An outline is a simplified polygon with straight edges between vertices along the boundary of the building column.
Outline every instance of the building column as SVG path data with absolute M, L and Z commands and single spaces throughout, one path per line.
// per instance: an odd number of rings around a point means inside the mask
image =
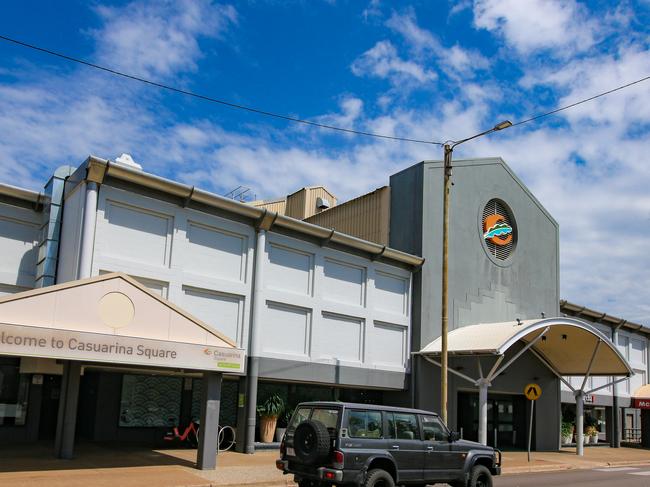
M 612 437 L 610 441 L 610 446 L 613 448 L 620 448 L 621 440 L 621 420 L 618 396 L 618 384 L 614 383 L 612 386 L 612 425 L 611 429 L 612 433 Z M 612 341 L 615 347 L 618 347 L 618 327 L 614 327 L 612 334 Z
M 488 422 L 487 418 L 488 400 L 488 390 L 490 383 L 485 379 L 481 379 L 478 381 L 479 389 L 479 428 L 478 435 L 480 444 L 487 445 L 488 435 L 487 428 Z
M 63 459 L 72 459 L 73 457 L 79 390 L 81 370 L 81 363 L 73 361 L 65 361 L 63 365 L 63 372 L 56 431 L 55 448 L 56 456 Z
M 218 448 L 218 432 L 221 394 L 222 374 L 215 372 L 204 372 L 203 377 L 200 428 L 199 439 L 197 453 L 197 468 L 201 470 L 212 470 L 216 468 L 216 464 Z
M 582 390 L 575 392 L 576 406 L 576 454 L 580 456 L 584 456 L 584 392 Z

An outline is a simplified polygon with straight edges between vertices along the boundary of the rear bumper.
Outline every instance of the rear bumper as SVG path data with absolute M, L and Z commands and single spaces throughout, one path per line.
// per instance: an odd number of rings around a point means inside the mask
M 344 470 L 322 467 L 315 469 L 311 472 L 290 470 L 289 461 L 280 459 L 276 461 L 276 468 L 286 474 L 293 474 L 300 479 L 309 479 L 320 480 L 326 482 L 338 483 L 343 482 L 353 482 L 357 480 L 359 473 L 359 471 Z

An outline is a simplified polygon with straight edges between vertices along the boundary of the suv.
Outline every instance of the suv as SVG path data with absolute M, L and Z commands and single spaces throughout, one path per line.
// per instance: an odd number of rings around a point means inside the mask
M 479 443 L 461 440 L 457 433 L 449 431 L 437 414 L 422 410 L 339 402 L 310 402 L 297 405 L 281 444 L 280 457 L 275 466 L 286 474 L 293 474 L 299 487 L 310 487 L 346 484 L 367 487 L 393 487 L 397 485 L 424 485 L 436 483 L 447 483 L 455 487 L 492 487 L 492 475 L 499 475 L 501 470 L 501 452 Z

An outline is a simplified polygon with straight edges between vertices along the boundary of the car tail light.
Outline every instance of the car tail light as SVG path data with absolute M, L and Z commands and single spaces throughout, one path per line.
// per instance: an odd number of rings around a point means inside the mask
M 342 469 L 344 466 L 344 456 L 343 452 L 336 450 L 333 453 L 333 463 L 335 468 Z
M 325 478 L 329 480 L 331 480 L 335 479 L 336 476 L 334 472 L 328 471 L 326 471 L 324 475 Z

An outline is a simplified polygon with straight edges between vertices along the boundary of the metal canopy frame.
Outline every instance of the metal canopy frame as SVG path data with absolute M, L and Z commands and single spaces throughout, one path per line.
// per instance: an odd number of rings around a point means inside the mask
M 494 380 L 508 368 L 528 350 L 537 358 L 572 391 L 576 400 L 576 455 L 584 456 L 584 400 L 585 396 L 628 379 L 633 374 L 629 372 L 622 377 L 612 380 L 601 386 L 585 391 L 586 385 L 591 374 L 598 352 L 605 338 L 599 334 L 595 334 L 598 339 L 593 351 L 580 388 L 576 389 L 544 356 L 532 347 L 543 338 L 552 326 L 548 325 L 532 340 L 528 343 L 502 366 L 501 364 L 505 358 L 505 349 L 499 354 L 488 374 L 484 375 L 480 360 L 481 356 L 477 356 L 479 378 L 475 379 L 452 368 L 448 368 L 449 372 L 473 384 L 479 388 L 479 442 L 485 445 L 487 444 L 487 408 L 488 390 Z M 431 363 L 440 367 L 441 363 L 424 353 L 418 353 Z M 515 342 L 510 342 L 506 348 L 510 347 Z M 610 376 L 615 377 L 617 373 Z

